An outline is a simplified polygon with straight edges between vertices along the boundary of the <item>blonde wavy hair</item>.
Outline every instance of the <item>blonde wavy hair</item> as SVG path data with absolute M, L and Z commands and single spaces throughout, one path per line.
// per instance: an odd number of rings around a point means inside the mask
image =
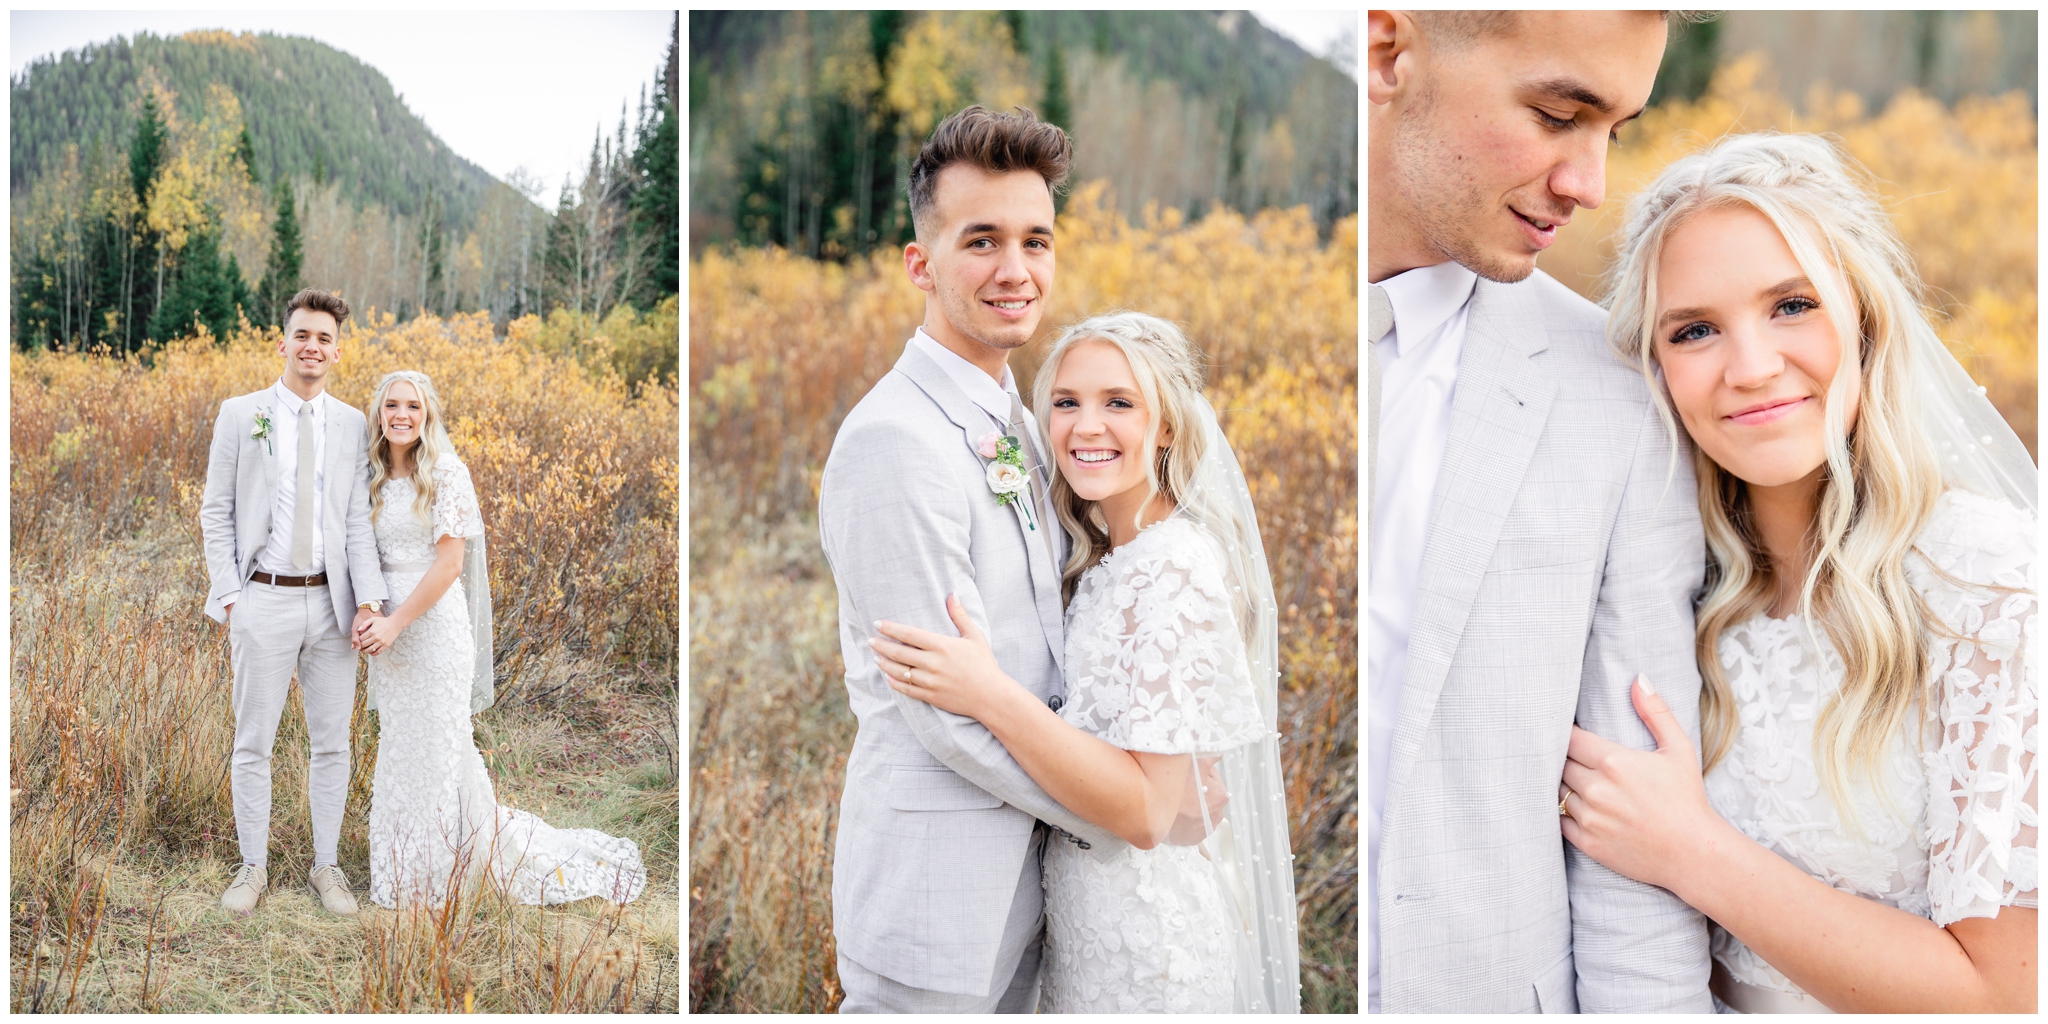
M 1907 581 L 1903 561 L 1931 516 L 1944 485 L 1936 456 L 1919 428 L 1912 353 L 1919 345 L 1939 345 L 1922 304 L 1917 269 L 1862 172 L 1828 140 L 1812 135 L 1757 134 L 1728 137 L 1667 167 L 1651 186 L 1631 199 L 1606 290 L 1610 344 L 1644 373 L 1665 424 L 1676 440 L 1678 428 L 1659 376 L 1654 342 L 1659 260 L 1672 233 L 1701 211 L 1735 207 L 1755 210 L 1776 225 L 1831 317 L 1844 355 L 1824 398 L 1826 462 L 1815 520 L 1808 535 L 1814 559 L 1799 585 L 1799 611 L 1808 628 L 1824 631 L 1843 665 L 1842 684 L 1820 712 L 1815 727 L 1816 766 L 1837 807 L 1854 817 L 1846 786 L 1852 772 L 1876 780 L 1879 758 L 1912 709 L 1925 697 L 1931 632 L 1945 632 Z M 1739 727 L 1736 704 L 1716 650 L 1723 631 L 1771 607 L 1779 581 L 1752 525 L 1747 485 L 1693 447 L 1699 502 L 1709 555 L 1705 588 L 1696 612 L 1696 652 L 1703 683 L 1700 705 L 1704 763 L 1709 769 L 1726 754 Z M 1854 430 L 1844 423 L 1849 398 L 1861 392 Z
M 421 521 L 431 524 L 433 503 L 437 490 L 435 470 L 442 456 L 453 457 L 453 446 L 445 427 L 439 396 L 430 379 L 419 371 L 401 370 L 386 374 L 374 389 L 369 418 L 370 441 L 368 451 L 371 471 L 370 488 L 373 522 L 381 511 L 383 486 L 390 479 L 394 453 L 384 429 L 382 409 L 389 390 L 395 383 L 408 382 L 418 391 L 424 412 L 414 447 L 412 480 L 415 491 L 412 510 Z
M 1210 444 L 1202 408 L 1203 354 L 1174 323 L 1146 314 L 1116 311 L 1086 319 L 1063 330 L 1035 376 L 1033 404 L 1042 434 L 1049 438 L 1052 392 L 1061 360 L 1077 345 L 1090 342 L 1110 343 L 1125 355 L 1150 416 L 1143 444 L 1157 454 L 1146 462 L 1148 493 L 1132 525 L 1139 525 L 1152 495 L 1165 495 L 1179 514 L 1207 530 L 1216 540 L 1237 579 L 1250 579 L 1254 568 L 1249 533 L 1229 502 L 1196 484 Z M 1070 602 L 1082 574 L 1111 552 L 1108 524 L 1098 504 L 1076 495 L 1056 466 L 1050 476 L 1051 503 L 1073 544 L 1062 574 L 1062 596 Z M 1233 592 L 1235 618 L 1241 630 L 1250 630 L 1249 590 L 1241 585 Z

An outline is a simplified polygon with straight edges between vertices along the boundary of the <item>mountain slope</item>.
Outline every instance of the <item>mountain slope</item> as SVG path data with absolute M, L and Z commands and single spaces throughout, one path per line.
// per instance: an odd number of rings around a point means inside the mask
M 485 170 L 453 153 L 397 96 L 383 74 L 344 52 L 309 38 L 212 31 L 165 38 L 143 33 L 41 59 L 10 81 L 11 134 L 10 177 L 13 193 L 24 194 L 37 176 L 53 166 L 68 142 L 85 148 L 95 140 L 125 150 L 145 80 L 160 82 L 176 93 L 179 117 L 198 117 L 207 84 L 221 82 L 238 97 L 254 144 L 256 170 L 266 183 L 285 175 L 310 178 L 321 170 L 357 203 L 370 202 L 409 216 L 421 212 L 430 194 L 438 198 L 451 225 L 467 225 L 494 179 Z
M 1219 203 L 1242 211 L 1306 205 L 1322 229 L 1357 210 L 1357 89 L 1355 80 L 1241 12 L 1133 11 L 1089 12 L 691 11 L 691 244 L 772 244 L 810 255 L 840 258 L 902 243 L 911 232 L 904 189 L 908 165 L 938 119 L 969 104 L 1026 105 L 1067 130 L 1075 143 L 1074 181 L 1105 180 L 1120 211 L 1137 218 L 1149 204 L 1198 217 Z

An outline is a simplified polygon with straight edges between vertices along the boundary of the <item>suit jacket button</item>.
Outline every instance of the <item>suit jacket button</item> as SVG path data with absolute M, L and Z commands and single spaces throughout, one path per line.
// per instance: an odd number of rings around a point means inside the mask
M 1056 713 L 1063 707 L 1065 702 L 1061 696 L 1054 695 L 1046 699 L 1049 709 Z

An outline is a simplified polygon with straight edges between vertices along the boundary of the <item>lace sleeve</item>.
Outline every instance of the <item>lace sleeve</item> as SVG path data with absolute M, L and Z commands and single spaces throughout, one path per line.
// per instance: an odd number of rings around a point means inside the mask
M 1079 719 L 1093 716 L 1092 731 L 1126 750 L 1166 754 L 1215 753 L 1265 738 L 1243 643 L 1237 629 L 1217 559 L 1201 535 L 1185 530 L 1164 537 L 1126 562 L 1103 596 L 1105 605 L 1097 612 L 1119 627 L 1104 643 L 1089 645 L 1084 664 L 1069 666 L 1084 685 L 1075 687 L 1068 716 Z
M 436 492 L 433 505 L 435 541 L 444 536 L 466 538 L 484 535 L 484 527 L 479 505 L 468 469 L 465 464 L 445 455 L 435 470 Z
M 1920 572 L 1922 596 L 1950 636 L 1933 635 L 1930 739 L 1938 738 L 1938 747 L 1927 752 L 1930 917 L 1939 927 L 1967 917 L 1994 917 L 2002 906 L 2038 907 L 2037 830 L 2038 689 L 2032 667 L 2038 611 L 2034 527 L 2031 518 L 2008 506 L 1970 495 L 1951 494 L 1918 546 L 1921 556 L 1941 572 Z

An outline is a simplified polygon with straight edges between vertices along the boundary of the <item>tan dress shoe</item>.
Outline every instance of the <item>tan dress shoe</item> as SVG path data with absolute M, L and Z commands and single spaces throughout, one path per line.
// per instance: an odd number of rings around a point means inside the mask
M 314 869 L 309 876 L 309 885 L 327 911 L 340 916 L 351 917 L 358 913 L 358 905 L 350 890 L 349 883 L 345 875 L 337 866 L 331 865 Z
M 245 864 L 240 869 L 221 899 L 221 909 L 231 914 L 246 916 L 252 913 L 267 886 L 266 868 Z

